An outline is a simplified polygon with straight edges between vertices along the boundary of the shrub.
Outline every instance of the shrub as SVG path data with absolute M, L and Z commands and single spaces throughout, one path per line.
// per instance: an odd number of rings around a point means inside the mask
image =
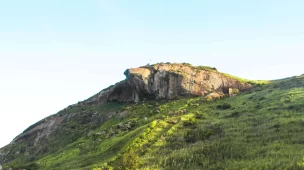
M 122 158 L 122 169 L 127 170 L 131 170 L 138 169 L 140 161 L 139 158 L 138 154 L 137 154 L 134 152 L 128 152 L 130 153 L 125 153 Z
M 155 120 L 151 122 L 150 127 L 152 129 L 156 127 L 157 123 L 157 121 Z
M 186 142 L 190 143 L 194 143 L 201 140 L 205 140 L 209 138 L 213 135 L 215 134 L 214 130 L 209 128 L 199 128 L 195 129 L 187 130 L 184 135 L 184 138 Z M 218 130 L 217 131 L 221 131 L 219 130 Z M 218 132 L 220 133 L 222 132 Z
M 99 167 L 96 165 L 94 166 L 92 170 L 113 170 L 113 167 L 108 165 L 109 164 L 105 163 L 100 167 Z
M 195 115 L 195 118 L 200 119 L 206 119 L 206 116 L 202 113 L 197 112 Z
M 196 119 L 194 118 L 189 118 L 189 120 L 184 121 L 183 124 L 185 126 L 192 126 L 196 124 Z
M 185 141 L 189 143 L 193 143 L 197 142 L 198 139 L 199 141 L 199 134 L 192 130 L 188 130 L 187 132 L 186 130 L 184 137 Z
M 217 105 L 216 109 L 217 107 L 217 109 L 226 110 L 231 108 L 232 107 L 231 104 L 227 103 L 223 103 L 222 105 Z

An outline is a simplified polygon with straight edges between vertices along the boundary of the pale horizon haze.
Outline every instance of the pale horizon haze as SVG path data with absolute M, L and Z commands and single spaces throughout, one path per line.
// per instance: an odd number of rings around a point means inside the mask
M 29 126 L 40 120 L 61 110 L 70 105 L 86 99 L 107 87 L 124 79 L 123 72 L 128 68 L 161 62 L 185 62 L 194 65 L 202 65 L 216 67 L 219 71 L 224 72 L 247 79 L 272 80 L 304 74 L 304 1 L 300 0 L 229 0 L 191 0 L 187 1 L 175 0 L 88 0 L 84 1 L 76 0 L 44 0 L 11 0 L 9 1 L 0 1 L 0 126 L 0 147 L 5 145 Z

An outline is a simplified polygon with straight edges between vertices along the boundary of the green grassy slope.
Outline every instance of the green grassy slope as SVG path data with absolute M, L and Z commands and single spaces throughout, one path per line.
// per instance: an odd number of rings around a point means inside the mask
M 14 161 L 4 165 L 4 168 L 11 167 L 33 169 L 50 169 L 54 170 L 73 169 L 85 170 L 90 169 L 175 169 L 286 169 L 304 169 L 304 76 L 300 76 L 281 80 L 277 80 L 265 85 L 260 85 L 249 91 L 233 97 L 209 101 L 202 98 L 188 98 L 172 101 L 151 101 L 139 104 L 127 104 L 123 105 L 113 103 L 103 106 L 112 110 L 128 111 L 130 113 L 125 117 L 116 116 L 101 124 L 71 143 L 49 154 L 38 160 L 20 164 Z M 100 106 L 89 109 L 100 110 Z M 63 136 L 60 140 L 65 140 Z

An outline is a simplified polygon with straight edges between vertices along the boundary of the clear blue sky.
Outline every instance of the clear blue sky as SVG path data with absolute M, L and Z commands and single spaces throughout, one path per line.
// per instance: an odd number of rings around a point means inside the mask
M 190 0 L 186 1 L 176 0 L 59 0 L 1 0 L 0 5 L 0 99 L 1 106 L 0 113 L 0 146 L 7 144 L 17 135 L 30 125 L 47 116 L 53 114 L 67 106 L 87 98 L 104 88 L 124 78 L 123 72 L 126 68 L 144 65 L 148 63 L 165 62 L 186 62 L 196 65 L 207 65 L 216 67 L 221 71 L 250 79 L 274 79 L 297 75 L 304 73 L 304 0 Z

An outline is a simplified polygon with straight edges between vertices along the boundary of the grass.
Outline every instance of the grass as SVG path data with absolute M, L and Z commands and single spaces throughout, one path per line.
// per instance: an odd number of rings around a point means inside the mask
M 225 76 L 239 81 L 243 83 L 249 83 L 259 85 L 265 85 L 270 83 L 270 81 L 266 80 L 250 80 L 242 78 L 235 76 L 225 73 L 220 73 Z
M 59 134 L 58 138 L 66 141 L 51 152 L 29 161 L 21 158 L 3 165 L 5 169 L 9 167 L 35 169 L 77 169 L 81 170 L 92 169 L 170 169 L 174 170 L 185 169 L 245 169 L 304 169 L 304 132 L 304 77 L 300 76 L 260 84 L 253 89 L 233 97 L 209 101 L 204 100 L 198 97 L 194 98 L 185 98 L 173 101 L 153 101 L 137 104 L 109 104 L 101 106 L 96 106 L 72 111 L 77 112 L 88 110 L 95 112 L 102 117 L 112 112 L 129 111 L 125 117 L 113 117 L 101 123 L 80 124 L 79 119 L 84 119 L 86 114 L 77 114 L 81 117 L 73 119 L 76 129 L 83 128 L 79 133 L 69 128 L 65 129 L 79 135 L 71 140 L 68 134 L 65 138 L 66 133 Z M 16 150 L 21 149 L 19 145 Z

